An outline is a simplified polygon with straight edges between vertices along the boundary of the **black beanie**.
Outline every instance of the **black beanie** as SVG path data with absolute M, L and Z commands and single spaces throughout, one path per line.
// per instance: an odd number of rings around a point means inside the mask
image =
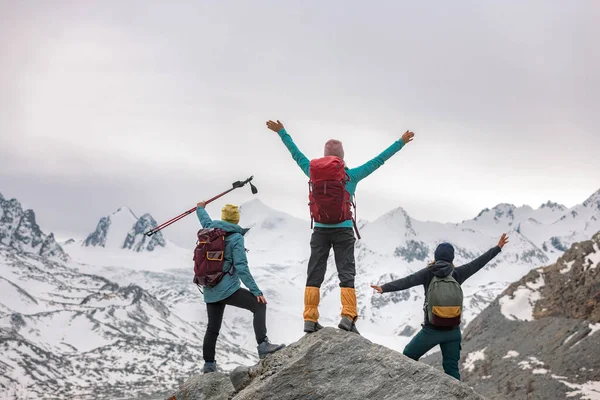
M 454 248 L 451 244 L 447 243 L 441 243 L 436 249 L 434 255 L 436 261 L 445 261 L 451 263 L 453 262 L 454 258 Z

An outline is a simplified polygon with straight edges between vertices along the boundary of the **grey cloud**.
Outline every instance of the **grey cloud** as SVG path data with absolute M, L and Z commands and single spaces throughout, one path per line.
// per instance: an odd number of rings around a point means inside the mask
M 415 218 L 456 221 L 474 216 L 480 209 L 505 201 L 536 206 L 549 199 L 573 205 L 598 189 L 600 102 L 600 54 L 596 51 L 600 12 L 593 2 L 580 1 L 570 4 L 541 2 L 497 3 L 471 1 L 435 6 L 402 2 L 203 2 L 199 3 L 125 2 L 92 3 L 65 1 L 33 7 L 24 2 L 0 4 L 0 53 L 10 55 L 0 60 L 0 192 L 30 201 L 52 230 L 83 232 L 93 229 L 97 219 L 125 203 L 138 212 L 151 211 L 159 221 L 190 206 L 201 197 L 248 173 L 260 179 L 261 199 L 278 208 L 304 218 L 306 214 L 306 178 L 299 172 L 275 134 L 263 127 L 267 119 L 281 118 L 307 157 L 319 156 L 324 141 L 332 137 L 343 140 L 350 165 L 360 164 L 384 149 L 406 129 L 417 131 L 417 139 L 358 187 L 359 215 L 373 220 L 385 209 L 401 205 Z M 188 233 L 173 227 L 172 233 L 182 242 Z

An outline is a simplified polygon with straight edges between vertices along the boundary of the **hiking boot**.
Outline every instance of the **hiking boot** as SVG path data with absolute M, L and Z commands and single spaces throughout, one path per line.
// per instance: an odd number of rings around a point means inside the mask
M 279 345 L 270 343 L 268 338 L 265 338 L 265 339 L 262 343 L 257 346 L 258 353 L 260 359 L 264 359 L 267 355 L 274 353 L 284 348 L 286 344 L 281 344 Z
M 360 335 L 359 331 L 357 329 L 355 324 L 355 320 L 353 320 L 346 316 L 343 316 L 338 326 L 340 329 L 355 333 L 359 335 Z
M 216 362 L 205 362 L 203 369 L 203 374 L 211 373 L 213 372 L 217 372 L 217 369 Z
M 313 333 L 323 328 L 318 322 L 308 321 L 304 321 L 304 332 L 309 333 Z

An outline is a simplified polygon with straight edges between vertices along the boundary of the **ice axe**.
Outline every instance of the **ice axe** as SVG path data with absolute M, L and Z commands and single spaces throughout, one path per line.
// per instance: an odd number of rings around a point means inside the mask
M 233 183 L 231 188 L 205 201 L 206 205 L 207 204 L 215 200 L 236 189 L 244 186 L 249 183 L 251 190 L 252 194 L 258 194 L 258 189 L 251 182 L 253 175 L 251 177 L 243 181 L 237 181 Z M 194 207 L 171 219 L 144 233 L 144 235 L 149 237 L 158 232 L 164 228 L 174 223 L 195 211 L 197 207 Z

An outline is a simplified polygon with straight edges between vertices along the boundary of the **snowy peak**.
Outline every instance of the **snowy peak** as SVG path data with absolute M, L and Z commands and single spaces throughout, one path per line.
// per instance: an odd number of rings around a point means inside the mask
M 2 196 L 0 196 L 0 244 L 10 247 L 16 250 L 28 253 L 32 253 L 44 257 L 49 257 L 64 261 L 68 260 L 68 256 L 56 241 L 53 234 L 46 235 L 41 230 L 36 221 L 34 210 L 24 210 L 18 200 L 14 199 L 7 200 Z
M 161 232 L 157 232 L 150 237 L 145 236 L 144 233 L 158 226 L 156 220 L 148 213 L 146 213 L 137 221 L 127 235 L 122 248 L 133 250 L 137 252 L 148 251 L 153 251 L 157 246 L 166 247 L 166 242 Z
M 132 218 L 137 220 L 138 218 L 133 212 L 130 208 L 124 205 L 120 207 L 117 211 L 110 215 L 113 217 L 116 218 Z
M 378 218 L 371 224 L 367 225 L 365 229 L 377 231 L 381 232 L 385 231 L 391 234 L 397 234 L 401 236 L 415 236 L 416 234 L 413 228 L 412 219 L 402 207 L 397 207 Z
M 270 230 L 278 228 L 283 228 L 299 223 L 310 226 L 305 220 L 298 219 L 284 212 L 275 209 L 269 206 L 258 199 L 256 199 L 243 203 L 240 206 L 240 225 L 247 228 L 251 228 L 255 231 L 258 229 L 263 229 Z M 220 218 L 220 209 L 219 214 L 214 216 L 216 218 Z
M 83 246 L 90 247 L 103 247 L 113 249 L 129 249 L 137 252 L 146 251 L 152 251 L 157 247 L 163 247 L 167 245 L 160 231 L 149 238 L 143 234 L 148 230 L 157 226 L 155 219 L 149 214 L 144 214 L 140 219 L 126 206 L 122 206 L 115 212 L 108 216 L 101 218 L 97 225 L 96 230 L 89 235 L 83 243 Z
M 506 220 L 510 221 L 514 221 L 515 217 L 515 212 L 517 209 L 516 205 L 505 203 L 500 203 L 491 209 L 491 210 L 487 208 L 481 211 L 475 219 L 476 220 L 485 220 L 492 221 L 495 223 L 499 223 Z
M 588 198 L 583 204 L 584 207 L 593 208 L 600 210 L 600 189 L 597 191 Z
M 564 205 L 556 203 L 556 202 L 547 201 L 547 202 L 543 204 L 538 208 L 541 209 L 547 209 L 556 210 L 560 212 L 563 212 L 567 210 L 567 209 Z

